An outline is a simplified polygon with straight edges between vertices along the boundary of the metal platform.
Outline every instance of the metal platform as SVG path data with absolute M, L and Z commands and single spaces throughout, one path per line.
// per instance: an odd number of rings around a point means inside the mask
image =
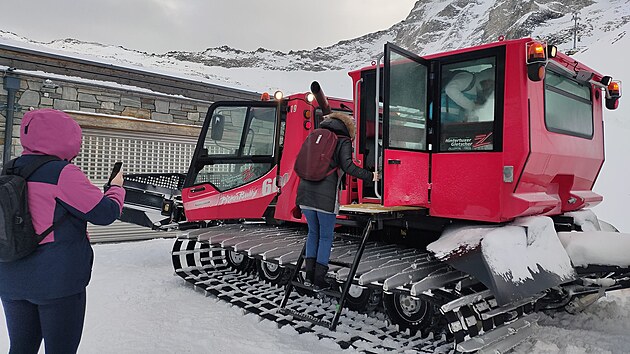
M 368 215 L 379 214 L 385 214 L 394 212 L 413 211 L 419 211 L 425 209 L 420 207 L 406 206 L 402 206 L 386 207 L 380 204 L 370 203 L 363 203 L 359 204 L 340 205 L 340 214 L 349 213 L 359 213 Z

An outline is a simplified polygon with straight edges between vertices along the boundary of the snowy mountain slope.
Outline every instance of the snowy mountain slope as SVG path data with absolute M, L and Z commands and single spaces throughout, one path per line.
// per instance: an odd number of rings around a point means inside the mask
M 593 190 L 605 198 L 602 203 L 593 209 L 601 218 L 610 222 L 623 232 L 630 232 L 630 218 L 628 218 L 628 205 L 630 205 L 630 185 L 628 181 L 627 174 L 630 152 L 630 144 L 628 140 L 630 133 L 630 95 L 626 95 L 620 99 L 619 108 L 613 112 L 604 108 L 605 147 L 606 159 Z M 625 84 L 627 88 L 630 83 L 630 68 L 627 64 L 627 59 L 630 55 L 630 35 L 630 23 L 601 37 L 599 41 L 576 55 L 577 59 L 584 62 L 602 72 L 622 81 L 622 96 Z
M 368 65 L 373 58 L 382 52 L 383 44 L 388 41 L 420 54 L 426 54 L 480 44 L 496 40 L 501 35 L 510 38 L 533 36 L 547 39 L 565 50 L 572 48 L 573 29 L 572 12 L 578 11 L 580 19 L 578 25 L 579 47 L 584 48 L 597 41 L 602 35 L 625 25 L 630 21 L 630 7 L 627 0 L 571 1 L 539 0 L 535 1 L 501 0 L 450 0 L 419 0 L 406 19 L 388 29 L 341 42 L 329 47 L 286 52 L 272 51 L 261 48 L 255 51 L 243 51 L 225 46 L 208 49 L 202 52 L 185 52 L 177 51 L 160 54 L 142 52 L 121 47 L 67 39 L 56 40 L 47 43 L 33 42 L 14 34 L 0 30 L 0 39 L 6 39 L 79 54 L 87 54 L 111 62 L 186 72 L 190 75 L 212 80 L 218 78 L 208 74 L 208 68 L 258 68 L 266 70 L 319 72 L 329 70 L 349 70 Z

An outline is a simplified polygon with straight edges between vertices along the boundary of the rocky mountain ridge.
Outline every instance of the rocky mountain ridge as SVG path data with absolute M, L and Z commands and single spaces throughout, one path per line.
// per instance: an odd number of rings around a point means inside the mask
M 291 51 L 287 53 L 267 50 L 263 48 L 250 52 L 245 52 L 225 46 L 194 53 L 186 52 L 168 52 L 163 55 L 178 60 L 196 62 L 211 66 L 232 67 L 257 67 L 272 70 L 297 70 L 316 71 L 350 69 L 362 66 L 382 52 L 382 45 L 388 41 L 416 53 L 425 54 L 455 49 L 494 41 L 503 36 L 508 39 L 530 36 L 547 40 L 565 50 L 572 48 L 574 24 L 573 13 L 577 13 L 579 18 L 577 29 L 581 48 L 596 39 L 596 30 L 612 30 L 630 22 L 630 4 L 623 0 L 600 1 L 590 0 L 454 0 L 447 2 L 440 0 L 418 0 L 406 19 L 386 30 L 368 34 L 351 40 L 342 41 L 332 46 L 310 50 Z
M 559 46 L 561 50 L 571 49 L 573 44 L 574 12 L 579 16 L 577 34 L 580 41 L 577 48 L 585 51 L 590 43 L 597 41 L 602 32 L 608 32 L 617 29 L 630 22 L 630 2 L 626 0 L 524 0 L 418 0 L 406 19 L 386 30 L 371 33 L 354 39 L 342 41 L 328 47 L 285 52 L 273 51 L 261 48 L 255 51 L 244 51 L 226 46 L 209 48 L 201 52 L 174 51 L 161 54 L 151 54 L 122 47 L 108 46 L 92 42 L 83 42 L 73 39 L 63 39 L 40 44 L 53 48 L 78 53 L 88 53 L 107 59 L 117 60 L 117 55 L 111 53 L 112 48 L 125 52 L 125 61 L 134 56 L 150 58 L 155 62 L 181 62 L 210 67 L 229 68 L 255 68 L 278 71 L 310 71 L 314 72 L 355 69 L 366 65 L 383 50 L 383 44 L 388 41 L 416 53 L 428 54 L 491 42 L 502 36 L 508 39 L 529 36 L 546 40 Z M 0 38 L 24 39 L 12 33 L 0 31 Z M 139 59 L 135 64 L 143 62 Z

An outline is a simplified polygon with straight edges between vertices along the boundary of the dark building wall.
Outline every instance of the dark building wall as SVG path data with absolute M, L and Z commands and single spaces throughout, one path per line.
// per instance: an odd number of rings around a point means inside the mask
M 16 108 L 12 129 L 13 133 L 11 156 L 17 156 L 22 152 L 19 143 L 19 127 L 23 113 L 29 109 L 51 108 L 68 111 L 77 111 L 110 115 L 132 117 L 146 120 L 191 125 L 201 125 L 208 108 L 214 102 L 220 100 L 248 100 L 257 99 L 261 96 L 256 93 L 133 69 L 119 67 L 41 52 L 0 45 L 0 76 L 10 75 L 20 80 L 20 87 L 16 94 Z M 5 144 L 6 110 L 0 109 L 0 160 L 3 153 Z M 7 104 L 8 92 L 0 81 L 0 106 Z

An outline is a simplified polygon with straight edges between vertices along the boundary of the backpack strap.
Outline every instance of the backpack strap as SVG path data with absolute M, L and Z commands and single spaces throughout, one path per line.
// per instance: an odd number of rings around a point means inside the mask
M 338 139 L 336 148 L 335 149 L 335 155 L 333 159 L 334 163 L 335 163 L 335 167 L 331 166 L 331 170 L 325 175 L 328 176 L 338 170 L 340 170 L 339 166 L 339 162 L 337 161 L 339 152 L 340 152 L 341 145 L 343 142 L 343 140 L 347 140 L 351 141 L 353 140 L 349 137 L 344 135 L 340 135 L 335 133 Z
M 12 160 L 4 166 L 2 174 L 16 175 L 20 176 L 26 180 L 38 169 L 45 164 L 52 161 L 60 161 L 61 159 L 55 156 L 47 155 L 41 155 L 36 157 L 34 162 L 22 167 L 16 168 L 15 164 L 19 157 Z
M 66 213 L 58 220 L 54 222 L 53 223 L 50 227 L 43 232 L 41 234 L 37 235 L 37 243 L 41 242 L 45 237 L 49 234 L 59 225 L 66 221 L 71 215 L 70 211 L 66 211 Z
M 3 167 L 2 174 L 16 175 L 20 176 L 26 180 L 38 169 L 45 164 L 52 161 L 60 161 L 61 159 L 55 156 L 47 155 L 41 155 L 36 157 L 34 162 L 22 167 L 16 168 L 15 164 L 19 157 L 10 161 Z M 41 234 L 37 235 L 37 243 L 39 243 L 59 225 L 69 218 L 71 216 L 70 212 L 66 212 L 64 215 Z
M 11 160 L 5 164 L 4 164 L 3 168 L 1 172 L 1 175 L 8 175 L 13 174 L 14 165 L 17 158 Z

